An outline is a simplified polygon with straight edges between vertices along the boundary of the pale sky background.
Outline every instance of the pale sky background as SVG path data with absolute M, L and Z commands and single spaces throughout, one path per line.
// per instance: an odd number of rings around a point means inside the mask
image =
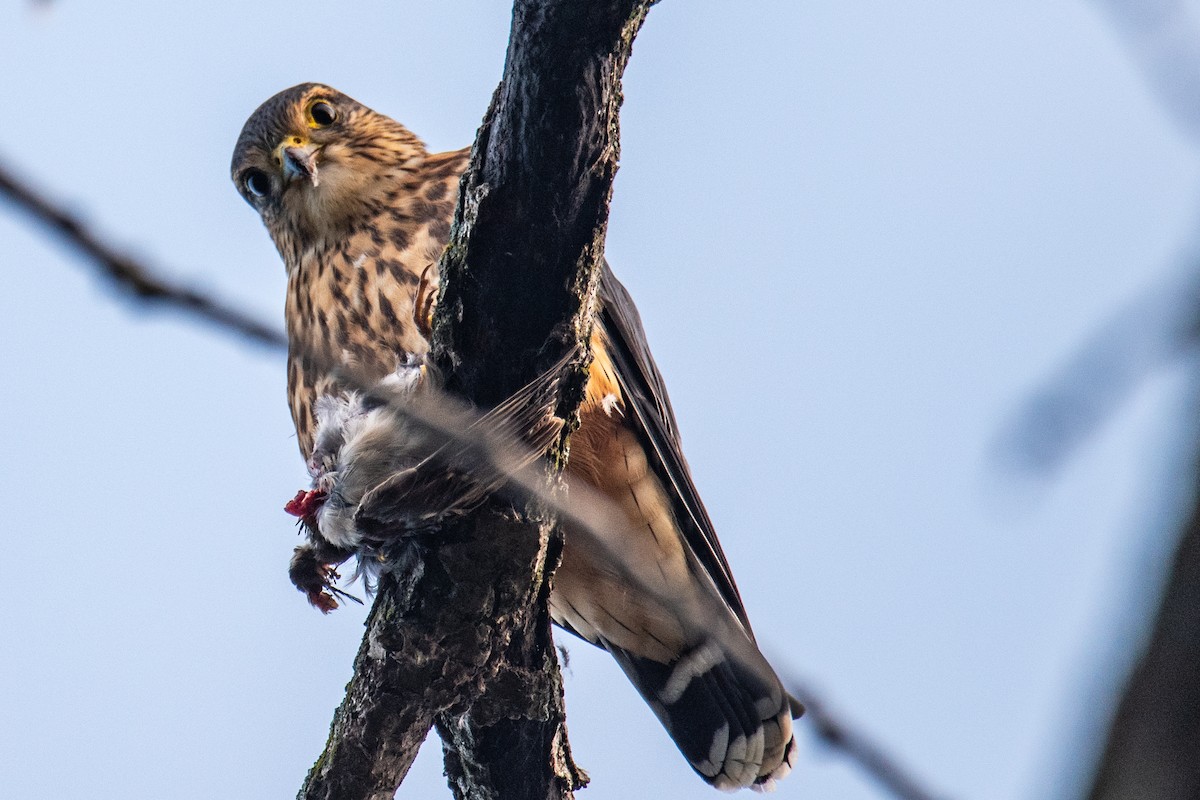
M 627 74 L 621 163 L 607 255 L 637 300 L 683 429 L 685 449 L 766 650 L 948 796 L 981 800 L 1061 797 L 1085 766 L 1109 691 L 1136 641 L 1136 605 L 1150 596 L 1180 474 L 1182 372 L 1160 372 L 1051 482 L 1027 488 L 1006 481 L 988 458 L 999 429 L 1024 400 L 1130 296 L 1170 274 L 1177 251 L 1193 237 L 1200 161 L 1160 106 L 1108 17 L 1083 0 L 1012 0 L 1002 3 L 666 0 L 652 11 Z M 0 408 L 7 445 L 0 485 L 5 571 L 0 617 L 0 793 L 9 798 L 291 798 L 323 743 L 363 628 L 356 607 L 323 618 L 287 582 L 286 564 L 297 535 L 281 505 L 308 481 L 291 432 L 281 358 L 170 314 L 148 313 L 118 299 L 57 245 L 0 204 Z M 501 71 L 511 8 L 507 2 L 54 3 L 49 13 L 9 0 L 0 4 L 0 156 L 138 256 L 273 320 L 281 319 L 284 272 L 264 229 L 227 180 L 229 155 L 243 121 L 263 98 L 300 81 L 324 81 L 406 124 L 437 151 L 469 144 Z M 571 743 L 594 783 L 580 798 L 712 798 L 608 656 L 564 635 L 571 654 L 567 693 Z M 776 796 L 856 800 L 885 796 L 842 759 L 813 743 L 805 727 L 800 764 Z M 447 797 L 436 740 L 427 745 L 398 797 Z

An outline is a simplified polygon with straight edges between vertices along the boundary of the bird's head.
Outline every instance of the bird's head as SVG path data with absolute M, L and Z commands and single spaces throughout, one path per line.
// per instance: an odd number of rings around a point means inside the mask
M 259 213 L 284 257 L 310 247 L 342 239 L 346 231 L 365 221 L 381 208 L 389 191 L 412 176 L 428 154 L 422 142 L 399 123 L 324 85 L 307 83 L 284 90 L 264 102 L 246 121 L 233 152 L 231 176 L 239 192 Z

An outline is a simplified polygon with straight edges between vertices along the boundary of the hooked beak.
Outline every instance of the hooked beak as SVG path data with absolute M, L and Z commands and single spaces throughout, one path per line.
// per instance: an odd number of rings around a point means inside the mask
M 285 183 L 289 183 L 298 178 L 309 179 L 314 187 L 319 186 L 318 166 L 317 159 L 320 148 L 310 142 L 304 142 L 300 145 L 283 142 L 276 151 L 280 162 Z

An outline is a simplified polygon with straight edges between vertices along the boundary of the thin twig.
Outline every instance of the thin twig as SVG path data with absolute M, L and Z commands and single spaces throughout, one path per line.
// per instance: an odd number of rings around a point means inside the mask
M 823 700 L 808 687 L 792 681 L 788 683 L 788 690 L 805 705 L 804 719 L 809 721 L 816 735 L 824 744 L 838 752 L 858 767 L 878 784 L 901 800 L 944 800 L 944 797 L 929 790 L 877 742 L 831 711 Z
M 178 309 L 257 344 L 279 349 L 286 348 L 286 339 L 282 333 L 211 296 L 186 286 L 168 281 L 140 262 L 108 245 L 76 216 L 53 203 L 14 175 L 4 164 L 0 162 L 0 194 L 8 198 L 16 208 L 23 211 L 74 249 L 77 253 L 97 267 L 101 275 L 109 280 L 114 287 L 140 301 Z

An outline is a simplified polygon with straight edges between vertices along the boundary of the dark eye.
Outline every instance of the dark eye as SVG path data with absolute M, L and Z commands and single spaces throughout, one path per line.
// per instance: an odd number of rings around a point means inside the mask
M 325 101 L 317 101 L 310 106 L 309 113 L 310 118 L 314 127 L 325 127 L 331 125 L 337 118 L 337 113 L 331 104 Z
M 260 198 L 265 196 L 270 192 L 271 186 L 269 177 L 262 170 L 256 169 L 252 169 L 245 172 L 242 181 L 246 191 L 255 197 Z

